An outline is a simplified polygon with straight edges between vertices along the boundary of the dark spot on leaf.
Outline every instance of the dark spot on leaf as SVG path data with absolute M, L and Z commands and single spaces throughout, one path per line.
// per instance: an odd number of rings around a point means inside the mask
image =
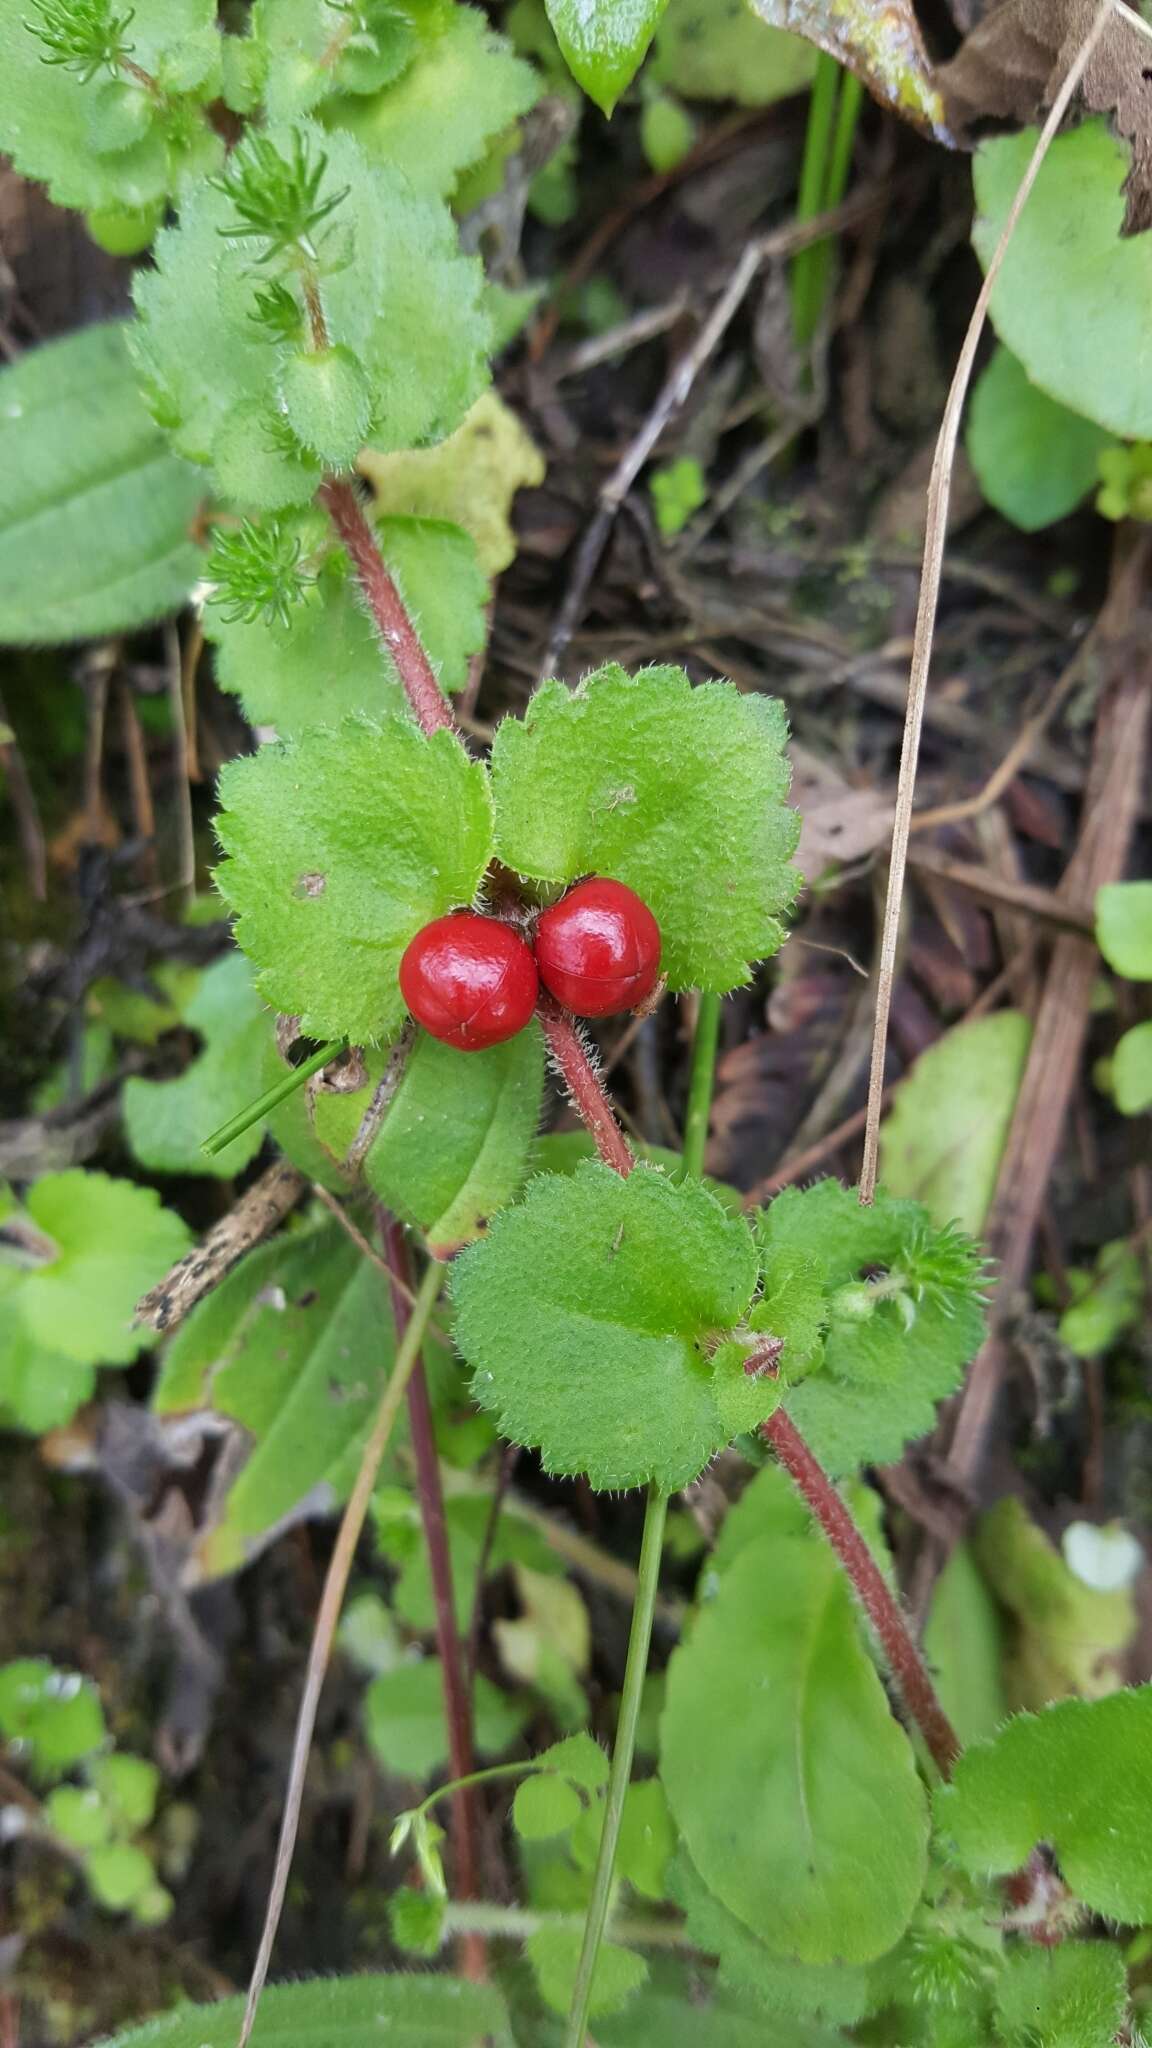
M 326 888 L 327 878 L 323 873 L 312 872 L 301 875 L 295 883 L 293 893 L 298 900 L 317 898 L 323 894 Z
M 296 1299 L 295 1306 L 302 1309 L 312 1306 L 318 1298 L 317 1290 L 312 1289 L 307 1291 Z

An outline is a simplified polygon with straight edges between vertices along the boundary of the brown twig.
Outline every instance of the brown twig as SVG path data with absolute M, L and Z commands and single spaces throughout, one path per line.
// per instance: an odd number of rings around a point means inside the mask
M 909 867 L 927 877 L 958 888 L 985 902 L 1017 910 L 1032 918 L 1091 937 L 1095 927 L 1094 915 L 1088 901 L 1077 901 L 1037 885 L 1011 879 L 981 865 L 951 859 L 935 852 L 909 853 Z
M 456 1615 L 451 1556 L 431 1406 L 423 1361 L 418 1359 L 409 1378 L 406 1398 L 419 1504 L 435 1613 L 435 1632 L 440 1664 L 451 1779 L 469 1778 L 475 1767 L 471 1691 Z M 474 1787 L 458 1786 L 451 1795 L 450 1820 L 456 1895 L 466 1901 L 479 1897 L 476 1796 Z M 387 1261 L 397 1278 L 392 1285 L 393 1314 L 398 1338 L 408 1326 L 412 1276 L 404 1228 L 387 1211 L 379 1209 L 379 1223 Z M 487 1976 L 485 1943 L 478 1933 L 462 1933 L 458 1940 L 462 1974 L 476 1982 Z
M 117 682 L 122 734 L 135 832 L 142 843 L 141 869 L 144 882 L 150 885 L 156 882 L 155 831 L 155 815 L 147 764 L 147 756 L 133 692 L 122 675 Z
M 870 1203 L 874 1198 L 879 1162 L 879 1131 L 889 1024 L 899 938 L 900 918 L 920 742 L 946 541 L 951 479 L 963 409 L 991 296 L 1017 225 L 1042 164 L 1112 11 L 1112 0 L 1101 0 L 1093 22 L 1063 80 L 1012 202 L 973 311 L 951 383 L 936 446 L 929 485 L 923 563 L 910 672 L 889 873 L 889 885 L 880 953 L 876 1011 L 860 1190 L 861 1202 Z
M 309 1186 L 305 1176 L 283 1160 L 268 1169 L 224 1218 L 209 1232 L 200 1245 L 189 1251 L 137 1305 L 136 1321 L 162 1334 L 173 1330 L 249 1251 L 272 1234 Z
M 37 803 L 22 751 L 10 722 L 2 697 L 0 697 L 0 724 L 12 737 L 0 742 L 0 765 L 15 815 L 31 893 L 36 901 L 45 901 L 47 893 L 47 861 L 45 837 Z
M 178 630 L 174 621 L 169 621 L 164 628 L 167 681 L 172 730 L 174 795 L 176 807 L 178 859 L 176 890 L 185 901 L 192 896 L 195 884 L 195 844 L 190 782 L 190 756 L 185 714 L 182 654 Z
M 321 484 L 318 495 L 345 549 L 381 641 L 392 658 L 418 724 L 425 734 L 455 729 L 453 715 L 388 568 L 384 562 L 353 484 L 345 478 L 328 478 Z

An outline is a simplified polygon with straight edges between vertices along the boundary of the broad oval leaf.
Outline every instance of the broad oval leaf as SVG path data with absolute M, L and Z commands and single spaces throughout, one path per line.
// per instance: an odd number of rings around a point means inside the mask
M 204 490 L 202 478 L 172 452 L 142 402 L 125 344 L 126 322 L 102 324 L 35 350 L 0 372 L 0 641 L 16 644 L 65 641 L 123 631 L 172 612 L 185 601 L 202 571 L 203 555 L 191 534 Z
M 193 1312 L 169 1345 L 152 1403 L 159 1416 L 204 1412 L 228 1419 L 247 1434 L 248 1451 L 199 1539 L 189 1576 L 212 1577 L 241 1568 L 293 1519 L 332 1512 L 352 1485 L 363 1438 L 391 1366 L 394 1338 L 386 1281 L 335 1224 L 279 1238 L 249 1254 Z
M 728 1437 L 711 1392 L 708 1344 L 746 1311 L 755 1285 L 756 1263 L 750 1232 L 698 1184 L 675 1185 L 657 1170 L 639 1165 L 626 1180 L 598 1162 L 587 1162 L 572 1176 L 547 1175 L 532 1181 L 522 1202 L 498 1215 L 486 1240 L 465 1251 L 454 1268 L 457 1344 L 474 1371 L 473 1393 L 512 1440 L 538 1448 L 547 1471 L 586 1474 L 597 1488 L 630 1488 L 654 1481 L 667 1491 L 689 1482 Z
M 765 23 L 747 0 L 669 0 L 655 34 L 655 49 L 646 74 L 686 99 L 731 99 L 744 106 L 765 106 L 803 90 L 810 83 L 817 60 L 813 43 Z
M 514 2048 L 503 2001 L 494 1986 L 474 1984 L 442 1975 L 402 1974 L 345 1977 L 270 1987 L 265 1990 L 251 2038 L 254 2048 L 349 2048 L 472 2048 L 482 2038 L 494 2048 Z M 186 2006 L 115 2037 L 104 2048 L 234 2048 L 246 2001 L 236 1996 L 209 2006 Z
M 694 987 L 721 994 L 746 981 L 753 963 L 776 952 L 786 935 L 781 919 L 793 900 L 799 878 L 789 864 L 800 831 L 798 814 L 787 806 L 786 723 L 776 700 L 741 694 L 726 682 L 692 686 L 683 669 L 648 668 L 632 676 L 612 664 L 585 678 L 575 692 L 549 681 L 532 698 L 522 720 L 509 718 L 498 729 L 492 755 L 498 855 L 510 866 L 537 880 L 564 884 L 591 872 L 623 880 L 647 901 L 662 928 L 662 968 L 675 990 Z
M 525 1176 L 530 1149 L 539 1123 L 544 1074 L 543 1039 L 534 1019 L 527 1029 L 501 1044 L 476 1054 L 465 1054 L 423 1033 L 418 1037 L 395 1097 L 364 1166 L 369 1183 L 389 1208 L 424 1231 L 432 1255 L 444 1259 L 486 1230 L 493 1215 L 513 1199 Z
M 575 0 L 545 0 L 549 21 L 564 57 L 574 77 L 605 114 L 610 115 L 624 90 L 630 83 L 646 53 L 667 0 Z
M 227 765 L 221 774 L 218 834 L 229 858 L 215 876 L 221 893 L 238 916 L 236 939 L 259 967 L 258 986 L 277 1010 L 298 1015 L 303 1032 L 372 1045 L 395 1035 L 406 1016 L 397 976 L 401 956 L 414 933 L 446 911 L 471 902 L 491 855 L 491 804 L 486 773 L 446 731 L 426 738 L 406 718 L 353 719 Z
M 4 1305 L 18 1314 L 34 1343 L 83 1363 L 129 1363 L 152 1339 L 132 1322 L 137 1299 L 188 1249 L 189 1233 L 181 1218 L 163 1207 L 155 1191 L 105 1174 L 76 1168 L 42 1177 L 28 1191 L 24 1209 L 33 1234 L 29 1252 L 14 1274 L 0 1261 Z M 20 1227 L 10 1215 L 5 1219 L 8 1244 L 20 1244 Z
M 1097 483 L 1099 454 L 1109 441 L 1108 432 L 1055 400 L 1031 381 L 1020 362 L 1006 347 L 997 349 L 973 390 L 967 435 L 967 450 L 986 500 L 1023 531 L 1037 531 L 1069 514 Z
M 1097 891 L 1095 906 L 1097 943 L 1104 957 L 1115 971 L 1133 980 L 1152 981 L 1152 881 L 1106 884 Z
M 1152 438 L 1152 386 L 1147 375 L 1147 309 L 1152 297 L 1152 249 L 1146 234 L 1120 239 L 1125 206 L 1121 189 L 1130 168 L 1130 150 L 1099 120 L 1088 121 L 1053 142 L 1017 224 L 991 299 L 991 315 L 998 334 L 1018 358 L 1033 383 L 1069 408 L 1124 438 Z M 987 269 L 1035 145 L 1035 130 L 982 142 L 975 156 L 974 181 L 978 212 L 973 231 L 975 251 Z
M 862 1642 L 848 1586 L 830 1549 L 816 1533 L 759 1539 L 740 1550 L 671 1661 L 661 1732 L 661 1772 L 673 1813 L 697 1871 L 719 1901 L 773 1951 L 809 1964 L 867 1963 L 899 1940 L 919 1900 L 927 1862 L 928 1813 L 910 1742 L 892 1716 L 880 1679 Z
M 920 1201 L 941 1229 L 954 1221 L 971 1234 L 981 1231 L 990 1203 L 1031 1040 L 1031 1022 L 1020 1012 L 1005 1010 L 952 1027 L 922 1053 L 896 1091 L 892 1108 L 881 1129 L 881 1168 L 888 1192 Z
M 1152 1686 L 1142 1686 L 1093 1701 L 1069 1700 L 1014 1719 L 990 1741 L 968 1748 L 958 1762 L 952 1783 L 937 1793 L 938 1819 L 963 1867 L 977 1877 L 992 1877 L 1018 1869 L 1041 1841 L 1051 1846 L 1070 1889 L 1093 1912 L 1136 1926 L 1152 1918 L 1152 1840 L 1147 1820 L 1152 1803 Z

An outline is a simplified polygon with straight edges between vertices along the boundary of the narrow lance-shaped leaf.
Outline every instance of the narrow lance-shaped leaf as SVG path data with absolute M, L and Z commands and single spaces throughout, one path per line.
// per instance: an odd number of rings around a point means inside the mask
M 748 979 L 751 964 L 776 952 L 785 935 L 782 920 L 800 880 L 788 863 L 798 838 L 799 818 L 785 803 L 790 773 L 783 751 L 786 727 L 780 704 L 718 682 L 693 688 L 683 670 L 651 667 L 632 676 L 612 665 L 586 678 L 576 691 L 549 682 L 533 697 L 522 720 L 506 719 L 498 730 L 492 757 L 498 854 L 507 864 L 533 879 L 560 884 L 594 872 L 625 882 L 649 904 L 662 928 L 662 965 L 672 988 L 725 992 Z
M 398 980 L 399 959 L 416 931 L 449 909 L 472 902 L 491 851 L 491 811 L 486 772 L 445 731 L 426 738 L 399 716 L 377 724 L 356 719 L 227 765 L 221 776 L 218 833 L 229 858 L 216 874 L 221 893 L 238 914 L 237 939 L 259 968 L 258 986 L 277 1010 L 300 1016 L 301 1029 L 322 1039 L 345 1036 L 357 1043 L 377 1043 L 395 1035 L 406 1015 Z
M 463 1254 L 454 1269 L 457 1343 L 474 1370 L 473 1391 L 511 1440 L 539 1448 L 547 1471 L 585 1474 L 599 1488 L 625 1488 L 653 1481 L 668 1489 L 688 1483 L 728 1437 L 711 1391 L 709 1342 L 732 1326 L 748 1307 L 757 1274 L 750 1232 L 698 1184 L 674 1185 L 655 1169 L 640 1166 L 625 1180 L 598 1162 L 588 1162 L 571 1177 L 546 1175 L 532 1182 L 522 1203 L 498 1215 L 487 1238 Z

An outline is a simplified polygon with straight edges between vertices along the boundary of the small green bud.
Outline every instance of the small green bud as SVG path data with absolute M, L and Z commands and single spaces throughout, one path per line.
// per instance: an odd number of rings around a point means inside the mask
M 162 223 L 165 209 L 162 203 L 140 208 L 107 208 L 88 213 L 85 218 L 88 233 L 97 245 L 111 255 L 125 257 L 137 255 L 150 246 Z
M 430 1957 L 437 1953 L 441 1944 L 444 1918 L 444 1901 L 436 1896 L 403 1886 L 393 1894 L 389 1907 L 392 1935 L 396 1944 L 400 1949 Z
M 225 497 L 245 507 L 273 512 L 307 504 L 321 482 L 321 466 L 295 441 L 287 421 L 268 404 L 247 398 L 229 410 L 213 443 L 212 460 L 218 484 Z
M 364 443 L 372 414 L 371 390 L 359 362 L 349 349 L 341 345 L 291 356 L 281 379 L 281 397 L 288 422 L 301 443 L 332 467 L 349 467 Z
M 136 82 L 118 79 L 108 79 L 101 82 L 89 97 L 88 116 L 88 137 L 93 153 L 102 156 L 119 154 L 132 148 L 146 136 L 154 120 L 155 108 L 146 90 Z

